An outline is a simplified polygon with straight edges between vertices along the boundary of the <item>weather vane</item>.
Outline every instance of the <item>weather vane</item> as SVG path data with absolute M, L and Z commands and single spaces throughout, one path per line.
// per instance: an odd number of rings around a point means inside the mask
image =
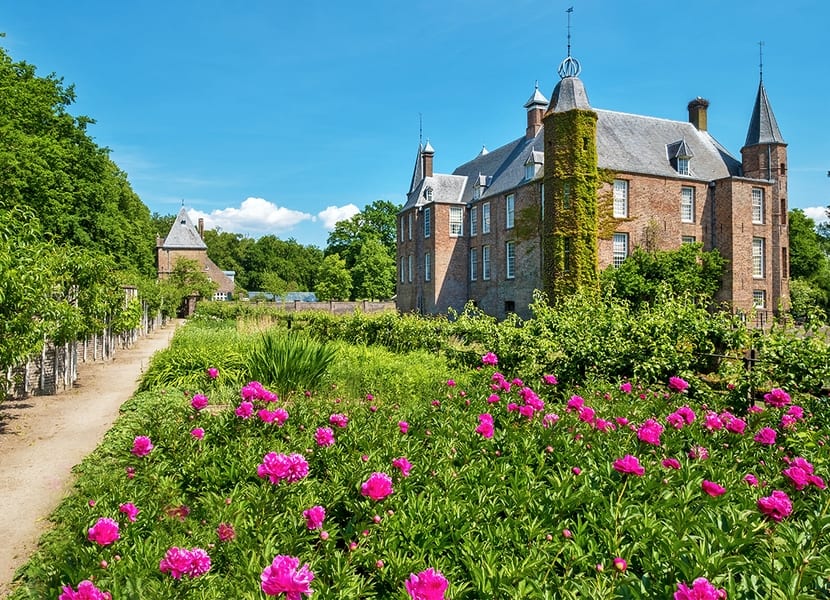
M 759 57 L 760 81 L 763 82 L 763 53 L 764 41 L 760 41 L 758 42 L 759 48 Z
M 566 10 L 567 15 L 567 56 L 570 57 L 571 53 L 571 13 L 573 13 L 573 7 L 571 7 Z
M 566 58 L 563 60 L 558 69 L 559 76 L 563 79 L 567 77 L 578 77 L 581 70 L 581 67 L 578 61 L 571 56 L 571 14 L 573 11 L 573 7 L 571 7 L 566 10 L 568 22 L 567 31 L 567 47 L 568 49 Z

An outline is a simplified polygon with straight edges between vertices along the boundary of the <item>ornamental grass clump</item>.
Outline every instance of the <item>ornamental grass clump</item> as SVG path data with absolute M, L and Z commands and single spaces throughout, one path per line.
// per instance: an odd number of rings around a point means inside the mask
M 336 351 L 334 346 L 317 341 L 300 333 L 273 328 L 268 330 L 252 343 L 247 355 L 246 364 L 248 372 L 252 378 L 275 388 L 280 396 L 286 396 L 291 393 L 319 389 L 323 378 L 336 357 Z

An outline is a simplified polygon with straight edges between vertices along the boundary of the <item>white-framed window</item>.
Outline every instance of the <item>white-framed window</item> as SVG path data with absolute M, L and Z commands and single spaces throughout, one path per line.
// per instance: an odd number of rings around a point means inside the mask
M 514 194 L 510 194 L 505 197 L 505 202 L 506 212 L 505 217 L 506 229 L 510 229 L 514 227 L 515 199 Z
M 681 244 L 692 244 L 696 243 L 696 237 L 694 236 L 683 235 L 682 237 L 681 235 Z
M 400 242 L 403 242 L 405 237 L 404 233 L 405 229 L 405 220 L 403 216 L 401 216 L 399 220 L 399 238 L 398 238 Z
M 515 276 L 515 241 L 507 241 L 505 244 L 506 278 L 512 280 Z
M 431 271 L 432 269 L 431 254 L 428 252 L 424 254 L 424 280 L 427 282 L 431 281 Z
M 758 237 L 754 237 L 752 240 L 752 258 L 753 278 L 764 278 L 764 266 L 765 242 L 764 238 Z
M 685 186 L 681 188 L 681 222 L 693 223 L 694 221 L 695 208 L 694 204 L 695 196 L 693 187 L 687 187 Z
M 463 233 L 463 207 L 457 206 L 451 206 L 449 209 L 449 233 L 450 237 L 460 237 Z
M 482 247 L 482 280 L 490 280 L 491 273 L 490 272 L 490 246 L 486 245 Z
M 758 309 L 766 309 L 766 290 L 753 290 L 753 308 Z
M 534 163 L 529 163 L 525 165 L 525 180 L 528 181 L 532 179 L 535 175 L 536 171 L 536 167 Z
M 478 209 L 477 205 L 470 208 L 470 236 L 474 236 L 478 234 Z
M 676 158 L 677 166 L 677 170 L 678 174 L 687 176 L 690 175 L 689 162 L 689 158 Z
M 424 196 L 427 202 L 431 202 L 433 198 L 433 190 L 431 187 L 427 187 L 424 191 Z
M 478 248 L 470 248 L 470 281 L 477 281 L 478 269 Z
M 613 236 L 613 265 L 615 268 L 620 266 L 628 256 L 628 242 L 629 238 L 627 233 L 615 233 Z
M 431 235 L 431 212 L 430 207 L 425 207 L 423 211 L 423 215 L 424 235 L 425 238 L 429 238 Z
M 406 268 L 406 261 L 405 257 L 402 256 L 400 260 L 400 282 L 403 283 L 405 282 Z
M 414 259 L 413 255 L 409 255 L 408 258 L 408 281 L 410 284 L 413 280 L 413 265 Z
M 764 224 L 764 190 L 761 188 L 752 188 L 752 223 L 757 224 Z
M 628 198 L 629 184 L 628 180 L 614 179 L 613 198 L 613 218 L 628 218 Z
M 485 234 L 490 233 L 490 204 L 491 203 L 487 202 L 482 205 L 482 233 Z

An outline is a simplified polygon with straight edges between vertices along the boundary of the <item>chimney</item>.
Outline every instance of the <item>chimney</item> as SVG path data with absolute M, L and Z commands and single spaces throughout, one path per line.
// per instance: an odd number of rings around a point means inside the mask
M 689 122 L 693 124 L 699 131 L 707 131 L 707 109 L 709 105 L 709 101 L 701 97 L 699 97 L 689 102 L 687 107 L 689 114 Z
M 422 151 L 423 169 L 423 177 L 433 177 L 433 160 L 435 152 L 428 139 L 426 145 Z
M 199 217 L 198 222 L 198 231 L 200 238 L 204 239 L 204 219 Z
M 542 128 L 542 120 L 549 102 L 539 91 L 537 83 L 533 94 L 524 106 L 527 110 L 527 119 L 526 138 L 531 139 L 535 137 Z

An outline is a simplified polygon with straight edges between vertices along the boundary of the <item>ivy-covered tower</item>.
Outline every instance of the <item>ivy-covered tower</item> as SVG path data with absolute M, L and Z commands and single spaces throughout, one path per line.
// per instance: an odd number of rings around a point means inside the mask
M 569 54 L 559 67 L 560 80 L 553 91 L 550 103 L 544 117 L 544 173 L 542 245 L 543 288 L 551 300 L 584 288 L 599 289 L 597 200 L 599 183 L 596 136 L 598 115 L 591 108 L 583 83 L 579 78 L 580 64 Z

